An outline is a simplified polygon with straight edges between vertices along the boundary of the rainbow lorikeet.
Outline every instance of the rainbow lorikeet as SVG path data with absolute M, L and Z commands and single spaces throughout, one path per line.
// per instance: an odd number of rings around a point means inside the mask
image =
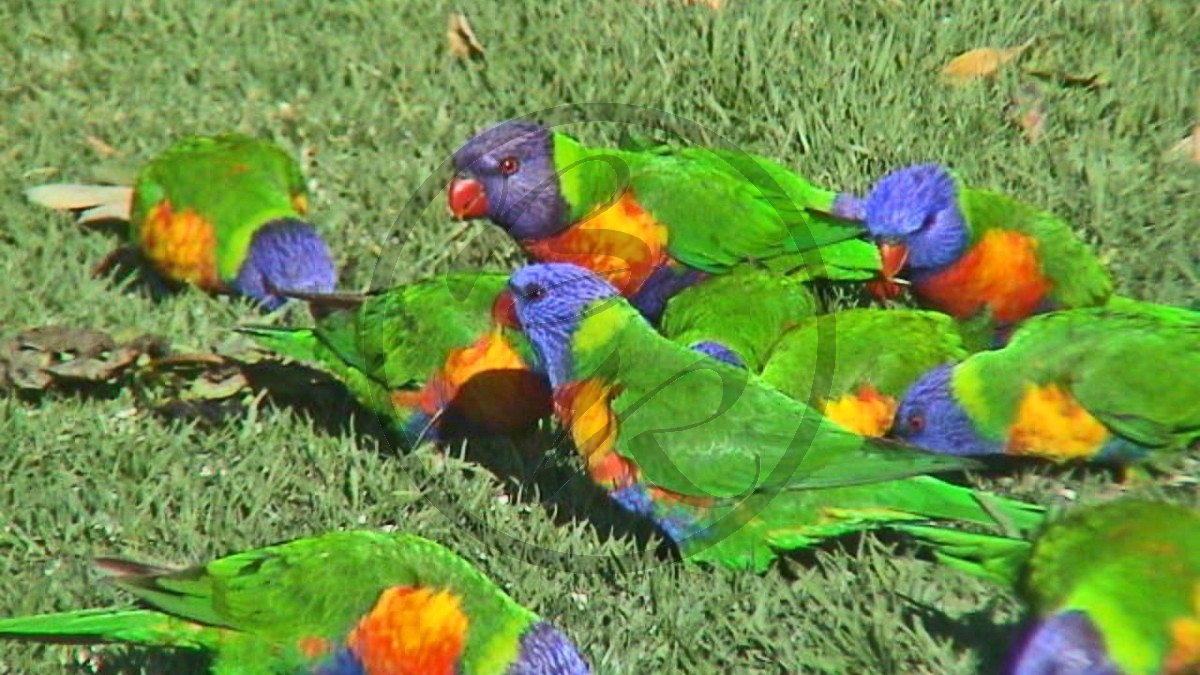
M 799 548 L 842 533 L 903 521 L 944 519 L 996 525 L 991 513 L 980 505 L 977 493 L 921 474 L 964 469 L 969 465 L 923 462 L 921 452 L 889 441 L 858 436 L 821 417 L 810 407 L 753 378 L 747 371 L 707 357 L 661 336 L 609 282 L 573 264 L 552 263 L 530 265 L 515 273 L 510 282 L 520 322 L 549 375 L 554 393 L 556 416 L 586 464 L 589 477 L 622 506 L 656 520 L 690 560 L 711 560 L 730 567 L 764 569 L 780 550 Z M 1039 507 L 999 500 L 1011 519 L 1028 527 L 1041 521 Z
M 685 288 L 668 300 L 657 328 L 664 337 L 731 364 L 759 372 L 781 336 L 819 311 L 821 304 L 800 274 L 781 276 L 768 270 L 753 266 L 740 266 L 723 275 L 710 278 L 704 283 Z M 514 330 L 520 330 L 511 293 L 502 291 L 495 304 L 500 321 Z
M 338 277 L 328 247 L 313 225 L 304 220 L 308 210 L 308 192 L 298 164 L 284 151 L 270 142 L 236 134 L 192 136 L 181 139 L 141 167 L 133 187 L 54 184 L 35 187 L 26 192 L 31 201 L 57 209 L 84 210 L 80 222 L 117 219 L 130 221 L 130 240 L 153 269 L 168 282 L 191 284 L 209 292 L 232 292 L 253 298 L 270 310 L 282 305 L 286 298 L 279 291 L 326 292 L 334 290 Z
M 848 429 L 867 436 L 882 436 L 889 432 L 901 397 L 912 382 L 931 368 L 965 358 L 966 352 L 953 320 L 949 316 L 932 311 L 901 309 L 888 310 L 859 308 L 815 316 L 803 321 L 777 339 L 761 373 L 762 379 L 792 397 L 807 401 L 817 392 L 825 392 L 813 401 L 826 416 Z
M 1032 610 L 1033 624 L 1016 648 L 1008 674 L 1017 675 L 1085 674 L 1090 675 L 1189 675 L 1200 672 L 1200 511 L 1182 505 L 1136 498 L 1122 498 L 1101 504 L 1076 507 L 1060 518 L 1051 519 L 1032 541 L 909 525 L 897 526 L 932 547 L 941 561 L 963 571 L 1017 590 Z
M 916 299 L 925 307 L 942 311 L 962 320 L 981 320 L 995 328 L 1001 343 L 1009 327 L 1038 312 L 1102 305 L 1113 292 L 1113 279 L 1096 256 L 1072 231 L 1068 223 L 1044 211 L 998 192 L 970 188 L 949 168 L 935 164 L 921 164 L 895 170 L 878 181 L 861 204 L 861 216 L 870 235 L 880 245 L 883 281 L 872 286 L 882 299 L 900 292 L 892 282 L 902 271 L 907 276 Z
M 933 452 L 962 456 L 1003 455 L 1038 457 L 1055 461 L 1096 461 L 1122 464 L 1157 457 L 1163 458 L 1186 448 L 1200 438 L 1200 312 L 1176 307 L 1124 301 L 1119 304 L 1050 313 L 1031 318 L 1014 332 L 1010 343 L 1002 349 L 977 353 L 958 364 L 938 366 L 919 378 L 908 390 L 897 412 L 893 433 L 902 439 Z
M 0 619 L 0 638 L 82 644 L 115 643 L 212 652 L 215 675 L 263 675 L 303 673 L 326 675 L 422 674 L 427 675 L 584 675 L 591 670 L 569 638 L 529 609 L 524 608 L 469 563 L 436 542 L 413 535 L 350 530 L 305 538 L 231 555 L 188 569 L 168 569 L 121 559 L 101 558 L 95 562 L 114 584 L 141 600 L 143 608 L 96 609 Z
M 492 317 L 498 292 L 506 286 L 509 275 L 484 272 L 453 272 L 363 296 L 344 294 L 306 296 L 315 308 L 340 303 L 344 306 L 321 309 L 314 328 L 244 327 L 238 330 L 252 336 L 259 344 L 278 353 L 322 367 L 341 379 L 359 402 L 396 425 L 412 442 L 421 437 L 437 439 L 449 428 L 471 433 L 510 434 L 531 427 L 551 414 L 550 388 L 523 336 L 500 325 Z
M 509 120 L 476 136 L 454 154 L 454 166 L 461 173 L 448 188 L 448 204 L 454 216 L 465 219 L 486 217 L 506 231 L 535 262 L 571 262 L 606 276 L 649 320 L 656 321 L 669 298 L 683 288 L 746 263 L 766 264 L 781 272 L 804 268 L 810 277 L 856 280 L 872 278 L 880 268 L 878 253 L 870 243 L 856 238 L 865 233 L 860 224 L 837 217 L 837 193 L 818 188 L 788 169 L 765 158 L 728 150 L 710 150 L 695 146 L 638 151 L 590 147 L 569 136 L 529 121 Z

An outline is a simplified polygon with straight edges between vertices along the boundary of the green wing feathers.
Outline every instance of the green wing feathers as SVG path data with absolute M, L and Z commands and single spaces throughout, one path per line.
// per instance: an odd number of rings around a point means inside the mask
M 682 291 L 670 300 L 660 322 L 660 330 L 667 337 L 685 346 L 708 340 L 719 342 L 741 354 L 751 371 L 760 372 L 780 336 L 820 310 L 818 300 L 800 278 L 779 276 L 748 266 L 740 266 L 730 273 L 711 278 Z M 747 303 L 753 303 L 753 311 L 746 311 Z
M 1049 298 L 1062 308 L 1090 307 L 1105 303 L 1113 293 L 1114 283 L 1111 275 L 1088 245 L 1073 232 L 1069 223 L 1041 209 L 998 192 L 961 187 L 960 180 L 959 201 L 976 242 L 989 228 L 1000 228 L 1019 232 L 1032 236 L 1038 243 L 1038 255 L 1043 274 L 1055 283 Z
M 576 380 L 598 375 L 622 389 L 611 405 L 618 419 L 617 451 L 635 462 L 653 483 L 681 494 L 726 497 L 742 494 L 751 489 L 803 489 L 861 484 L 940 471 L 954 471 L 977 466 L 972 460 L 928 453 L 891 442 L 858 436 L 821 417 L 815 410 L 750 376 L 748 372 L 702 356 L 657 334 L 628 304 L 619 304 L 584 320 L 584 333 L 590 321 L 608 321 L 625 314 L 623 327 L 612 331 L 604 344 L 575 345 Z M 619 373 L 604 371 L 615 364 Z
M 813 394 L 832 399 L 853 392 L 863 384 L 869 384 L 882 394 L 896 398 L 901 397 L 911 382 L 931 368 L 949 362 L 961 360 L 967 355 L 952 319 L 941 313 L 918 310 L 852 309 L 809 318 L 780 339 L 762 372 L 763 379 L 794 398 L 807 401 Z M 820 392 L 827 385 L 827 393 Z
M 215 136 L 193 136 L 182 139 L 146 164 L 138 178 L 131 213 L 135 240 L 139 226 L 154 207 L 167 200 L 175 212 L 191 209 L 211 223 L 216 233 L 218 274 L 223 280 L 235 277 L 248 250 L 251 239 L 259 227 L 272 219 L 303 217 L 307 196 L 307 189 L 298 165 L 293 158 L 273 143 L 237 134 L 226 134 Z
M 491 307 L 496 296 L 506 287 L 508 274 L 465 272 L 429 278 L 365 297 L 360 307 L 330 312 L 318 320 L 316 327 L 295 329 L 250 326 L 238 329 L 250 335 L 264 347 L 283 355 L 323 367 L 345 382 L 352 393 L 369 408 L 381 414 L 395 414 L 387 394 L 391 390 L 420 388 L 441 365 L 452 350 L 470 345 L 492 328 Z M 533 359 L 532 349 L 519 335 L 507 335 L 509 341 L 529 364 Z
M 716 508 L 705 518 L 708 528 L 702 536 L 684 542 L 683 549 L 692 561 L 710 561 L 734 568 L 752 568 L 761 573 L 779 552 L 804 548 L 830 538 L 864 530 L 915 524 L 934 533 L 960 534 L 928 523 L 935 521 L 970 524 L 994 529 L 1002 525 L 992 513 L 998 512 L 1002 519 L 1018 524 L 1022 530 L 1033 530 L 1042 524 L 1045 512 L 1038 506 L 986 495 L 927 476 L 857 486 L 753 495 L 734 506 Z
M 734 266 L 833 245 L 860 237 L 865 232 L 861 225 L 829 216 L 838 193 L 814 186 L 794 172 L 767 158 L 732 150 L 658 144 L 633 136 L 625 145 L 641 151 L 589 148 L 563 134 L 554 134 L 555 158 L 558 168 L 567 169 L 560 178 L 566 200 L 573 206 L 572 216 L 577 220 L 593 206 L 612 199 L 616 190 L 624 186 L 607 161 L 579 161 L 589 156 L 608 156 L 623 161 L 628 169 L 628 185 L 636 201 L 668 229 L 668 250 L 675 259 L 691 267 L 711 273 L 724 273 Z M 823 255 L 792 259 L 790 267 L 817 266 L 811 275 L 832 278 L 866 278 L 878 268 L 877 255 L 866 241 L 822 251 Z
M 1157 614 L 1156 605 L 1175 606 L 1180 616 L 1192 613 L 1200 577 L 1200 511 L 1171 503 L 1126 498 L 1088 507 L 1079 507 L 1051 524 L 1035 543 L 1025 584 L 1031 603 L 1040 611 L 1052 611 L 1090 595 L 1089 585 L 1132 604 L 1140 606 L 1150 616 Z M 1137 579 L 1156 579 L 1155 584 L 1145 585 L 1130 582 Z
M 214 649 L 218 642 L 219 631 L 152 610 L 132 609 L 97 609 L 62 613 L 0 619 L 0 638 L 16 639 L 52 643 L 81 644 L 120 643 L 150 647 L 168 647 L 202 649 Z
M 988 396 L 992 419 L 1012 420 L 1027 381 L 1039 384 L 1055 383 L 1067 389 L 1080 405 L 1116 434 L 1146 448 L 1183 449 L 1200 437 L 1200 378 L 1184 375 L 1200 372 L 1200 313 L 1182 308 L 1125 301 L 1118 309 L 1106 307 L 1087 308 L 1038 316 L 1026 321 L 1003 350 L 977 354 L 959 367 L 968 369 L 962 376 L 990 383 Z
M 892 529 L 908 535 L 918 543 L 930 549 L 938 562 L 959 571 L 1011 590 L 1016 589 L 1031 551 L 1031 543 L 1025 539 L 940 528 L 922 524 L 903 524 L 895 524 Z

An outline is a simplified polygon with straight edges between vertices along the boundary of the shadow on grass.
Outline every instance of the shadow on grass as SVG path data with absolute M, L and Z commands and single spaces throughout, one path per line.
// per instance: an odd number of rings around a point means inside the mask
M 160 673 L 169 673 L 173 675 L 206 675 L 211 672 L 212 659 L 206 654 L 198 651 L 178 650 L 156 651 L 146 649 L 132 648 L 118 652 L 98 654 L 96 659 L 99 663 L 98 668 L 86 663 L 78 665 L 69 672 L 78 673 L 97 673 L 101 675 L 136 675 Z
M 506 490 L 515 502 L 548 506 L 556 525 L 565 525 L 575 521 L 590 522 L 604 539 L 632 538 L 644 549 L 654 537 L 661 541 L 667 538 L 652 521 L 623 510 L 583 473 L 567 441 L 563 440 L 547 418 L 536 427 L 507 436 L 484 436 L 468 433 L 451 412 L 440 421 L 442 452 L 481 466 L 513 489 Z M 355 400 L 338 380 L 322 371 L 295 363 L 262 362 L 242 365 L 242 373 L 265 408 L 288 409 L 310 420 L 317 432 L 333 436 L 354 435 L 383 454 L 403 461 L 411 446 L 405 435 L 382 417 Z M 213 430 L 245 416 L 248 396 L 217 400 L 174 400 L 154 408 L 155 414 L 163 420 L 196 423 L 199 430 Z M 672 545 L 658 546 L 659 555 L 672 561 L 680 558 Z M 416 462 L 407 467 L 411 474 L 421 470 Z M 425 482 L 420 474 L 414 476 L 418 484 Z
M 936 607 L 905 598 L 910 610 L 910 617 L 921 622 L 928 633 L 933 637 L 946 639 L 962 649 L 971 651 L 980 659 L 980 671 L 987 673 L 1005 673 L 1010 660 L 1010 654 L 1027 628 L 1026 622 L 998 623 L 989 607 L 960 615 L 952 616 Z
M 173 283 L 162 277 L 153 270 L 137 248 L 129 243 L 130 222 L 121 220 L 104 220 L 91 222 L 84 226 L 87 231 L 109 236 L 116 242 L 115 248 L 95 264 L 92 271 L 93 277 L 103 277 L 107 279 L 124 294 L 145 297 L 156 304 L 168 299 L 183 288 L 182 284 Z

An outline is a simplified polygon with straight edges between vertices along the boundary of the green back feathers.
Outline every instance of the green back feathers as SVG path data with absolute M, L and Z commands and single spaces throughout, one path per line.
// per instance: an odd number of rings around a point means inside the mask
M 506 288 L 508 275 L 499 273 L 456 272 L 424 280 L 383 293 L 365 304 L 358 319 L 360 330 L 358 348 L 370 372 L 379 374 L 393 388 L 423 381 L 430 375 L 431 368 L 442 364 L 449 350 L 470 345 L 492 328 L 491 307 L 497 295 Z M 528 362 L 532 357 L 532 351 L 520 334 L 505 334 Z
M 860 531 L 909 523 L 929 523 L 935 521 L 966 523 L 995 529 L 999 524 L 992 513 L 997 512 L 1023 530 L 1035 529 L 1044 519 L 1044 511 L 1035 505 L 994 497 L 929 476 L 919 476 L 905 479 L 815 490 L 800 490 L 752 495 L 732 506 L 722 506 L 711 509 L 704 520 L 707 529 L 704 535 L 685 539 L 681 548 L 690 561 L 713 561 L 735 569 L 750 568 L 762 573 L 780 551 L 809 547 L 830 538 Z M 957 534 L 959 530 L 947 530 L 931 523 L 919 527 L 940 533 Z M 996 511 L 984 509 L 983 502 Z
M 666 337 L 685 345 L 708 340 L 719 342 L 741 354 L 751 371 L 759 372 L 783 334 L 818 311 L 818 301 L 799 276 L 780 276 L 748 265 L 735 268 L 729 274 L 713 277 L 682 291 L 670 300 L 660 322 L 660 330 Z
M 0 620 L 0 636 L 34 639 L 72 638 L 79 642 L 122 641 L 155 646 L 173 646 L 216 649 L 215 673 L 270 673 L 294 671 L 308 660 L 297 650 L 301 640 L 324 639 L 336 645 L 374 607 L 384 589 L 399 587 L 447 590 L 458 597 L 469 622 L 464 660 L 464 673 L 501 673 L 516 655 L 521 634 L 539 617 L 519 604 L 466 561 L 438 543 L 413 535 L 363 531 L 332 532 L 230 555 L 196 567 L 171 570 L 118 560 L 101 561 L 101 566 L 113 574 L 113 582 L 148 605 L 148 610 L 97 610 Z
M 929 369 L 948 362 L 961 360 L 966 354 L 952 318 L 937 312 L 914 310 L 852 309 L 809 318 L 780 339 L 763 370 L 761 378 L 789 395 L 804 400 L 825 390 L 829 399 L 855 391 L 861 384 L 871 384 L 880 394 L 900 398 L 910 383 Z M 829 378 L 827 386 L 818 376 Z
M 273 143 L 237 134 L 225 134 L 216 136 L 193 136 L 182 139 L 146 164 L 137 180 L 131 217 L 135 231 L 153 207 L 168 199 L 174 212 L 192 209 L 214 225 L 217 238 L 217 271 L 223 281 L 235 277 L 248 249 L 251 238 L 260 226 L 273 219 L 299 216 L 294 199 L 308 194 L 298 165 L 287 153 Z
M 968 188 L 959 181 L 958 199 L 971 233 L 971 244 L 976 243 L 989 229 L 998 228 L 1015 231 L 1031 236 L 1038 242 L 1038 254 L 1042 273 L 1055 284 L 1048 297 L 1062 308 L 1088 307 L 1103 304 L 1113 292 L 1113 281 L 1110 274 L 1089 246 L 1074 233 L 1067 222 L 1043 210 L 998 192 Z
M 0 618 L 0 638 L 57 643 L 92 644 L 119 643 L 149 647 L 169 647 L 189 649 L 216 649 L 220 643 L 220 631 L 151 609 L 111 609 L 107 608 L 20 617 Z
M 1115 433 L 1145 447 L 1179 448 L 1200 436 L 1200 379 L 1192 374 L 1200 372 L 1200 313 L 1181 308 L 1125 301 L 1119 310 L 1105 307 L 1078 309 L 1033 317 L 1020 327 L 1004 349 L 975 354 L 958 366 L 954 375 L 954 390 L 982 433 L 998 439 L 1013 420 L 1027 384 L 1056 384 L 1068 391 L 1085 409 Z
M 500 633 L 516 642 L 521 631 L 536 619 L 466 561 L 435 542 L 413 535 L 380 533 L 372 531 L 336 532 L 228 556 L 198 567 L 151 578 L 138 578 L 117 584 L 162 611 L 194 621 L 250 633 L 272 641 L 291 642 L 310 635 L 339 640 L 373 606 L 382 591 L 394 586 L 445 588 L 459 596 L 471 627 L 466 659 L 469 664 Z
M 746 489 L 811 488 L 859 484 L 974 466 L 970 460 L 935 455 L 882 440 L 860 437 L 821 417 L 815 410 L 751 376 L 746 370 L 721 363 L 662 337 L 624 299 L 587 309 L 572 339 L 572 379 L 580 380 L 595 376 L 620 389 L 611 406 L 620 426 L 615 451 L 636 463 L 651 483 L 685 495 L 728 497 L 745 493 Z
M 341 378 L 358 399 L 374 411 L 386 415 L 395 414 L 387 395 L 390 390 L 419 388 L 443 364 L 450 350 L 471 345 L 493 327 L 491 308 L 496 296 L 506 287 L 508 275 L 499 273 L 457 272 L 426 279 L 371 295 L 356 309 L 336 311 L 320 319 L 313 329 L 243 328 L 263 346 L 285 355 L 322 366 Z M 529 364 L 535 359 L 532 350 L 522 335 L 509 332 L 505 336 Z
M 1079 507 L 1051 524 L 1034 544 L 1023 586 L 1026 597 L 1038 616 L 1069 609 L 1084 610 L 1100 628 L 1114 661 L 1129 673 L 1158 672 L 1170 648 L 1172 622 L 1179 619 L 1200 620 L 1200 511 L 1168 503 L 1126 498 L 1091 507 Z
M 575 220 L 597 205 L 609 202 L 627 182 L 638 204 L 669 229 L 668 249 L 673 258 L 691 267 L 711 273 L 723 273 L 735 265 L 829 245 L 859 237 L 863 232 L 862 226 L 827 216 L 837 193 L 816 188 L 794 172 L 766 158 L 727 150 L 709 150 L 695 145 L 678 148 L 664 145 L 640 152 L 590 148 L 563 134 L 554 134 L 555 167 L 560 171 L 560 187 Z M 857 266 L 868 255 L 866 241 L 845 252 Z M 832 256 L 826 256 L 825 264 L 835 269 L 843 264 Z M 610 162 L 624 164 L 615 170 Z

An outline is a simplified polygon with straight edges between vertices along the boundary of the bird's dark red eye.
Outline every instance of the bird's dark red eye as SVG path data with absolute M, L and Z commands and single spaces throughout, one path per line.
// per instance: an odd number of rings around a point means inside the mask
M 542 298 L 545 294 L 545 290 L 541 285 L 534 283 L 536 284 L 529 284 L 525 290 L 524 295 L 527 300 L 534 301 Z
M 906 425 L 910 433 L 919 433 L 924 429 L 925 421 L 923 415 L 916 413 L 911 413 L 906 420 Z
M 505 157 L 499 164 L 499 172 L 504 175 L 513 175 L 518 169 L 518 162 L 515 157 Z

